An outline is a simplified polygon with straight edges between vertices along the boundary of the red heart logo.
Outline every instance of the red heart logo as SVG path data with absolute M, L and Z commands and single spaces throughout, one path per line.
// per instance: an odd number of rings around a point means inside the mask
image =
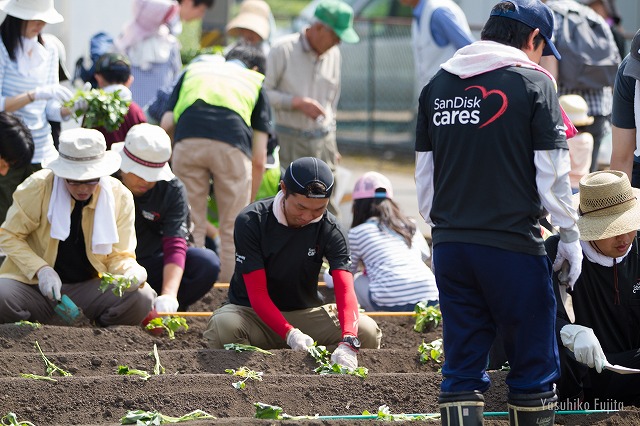
M 485 99 L 490 95 L 495 94 L 502 98 L 502 105 L 495 115 L 494 115 L 488 120 L 486 122 L 479 126 L 479 128 L 483 128 L 494 121 L 502 115 L 506 110 L 508 105 L 508 101 L 507 97 L 503 91 L 497 90 L 491 90 L 487 91 L 485 87 L 481 86 L 470 86 L 464 91 L 475 88 L 480 90 L 482 94 L 482 98 Z

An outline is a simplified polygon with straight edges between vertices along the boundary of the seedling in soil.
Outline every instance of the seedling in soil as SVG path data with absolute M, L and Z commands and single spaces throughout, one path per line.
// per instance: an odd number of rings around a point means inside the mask
M 104 272 L 105 273 L 98 273 L 101 280 L 99 287 L 103 294 L 111 285 L 113 287 L 112 291 L 115 295 L 119 297 L 123 297 L 123 295 L 132 285 L 137 286 L 138 284 L 137 278 L 128 279 L 122 275 L 108 273 Z
M 353 370 L 339 364 L 332 362 L 330 358 L 331 354 L 328 351 L 325 346 L 315 345 L 308 348 L 309 353 L 316 361 L 316 363 L 320 365 L 313 371 L 321 375 L 332 374 L 337 374 L 352 375 L 365 379 L 368 374 L 368 369 L 365 367 L 358 367 Z
M 33 322 L 25 320 L 23 320 L 13 323 L 18 326 L 29 326 L 33 328 L 33 329 L 37 329 L 41 327 L 41 324 L 38 322 Z
M 165 374 L 165 368 L 161 365 L 156 343 L 153 347 L 153 352 L 149 354 L 154 357 L 155 363 L 154 368 L 153 370 L 155 375 Z
M 201 410 L 196 410 L 179 417 L 173 417 L 161 414 L 160 412 L 156 411 L 133 410 L 126 413 L 127 414 L 120 419 L 122 425 L 129 425 L 133 424 L 138 425 L 158 425 L 166 423 L 172 423 L 185 422 L 191 420 L 214 419 L 217 418 Z
M 21 377 L 26 378 L 30 378 L 30 379 L 46 381 L 53 382 L 57 382 L 57 380 L 52 378 L 48 376 L 44 376 L 38 375 L 33 374 L 21 373 Z
M 431 416 L 419 415 L 393 414 L 391 413 L 390 409 L 387 405 L 383 405 L 378 408 L 377 413 L 377 420 L 386 421 L 406 421 L 419 420 L 436 419 L 441 416 L 439 414 Z M 361 414 L 365 415 L 373 415 L 366 410 Z
M 14 412 L 9 412 L 4 416 L 0 419 L 0 423 L 4 426 L 35 426 L 35 424 L 31 422 L 22 420 L 22 421 L 18 420 L 17 416 Z
M 117 373 L 120 375 L 135 375 L 140 376 L 144 381 L 148 380 L 151 376 L 147 371 L 136 369 L 129 368 L 128 366 L 124 365 L 119 365 Z
M 256 408 L 255 418 L 262 419 L 285 420 L 294 420 L 313 419 L 317 417 L 313 416 L 292 416 L 284 413 L 282 408 L 278 406 L 258 402 L 253 404 Z
M 74 118 L 77 122 L 80 117 L 84 116 L 83 123 L 83 127 L 90 128 L 104 127 L 107 131 L 112 132 L 120 128 L 128 111 L 129 101 L 121 98 L 119 91 L 107 92 L 101 89 L 92 89 L 88 91 L 77 91 L 73 98 L 62 105 L 68 108 L 72 108 L 76 102 L 82 99 L 86 101 L 87 105 L 87 110 L 78 110 L 73 113 Z
M 234 343 L 230 343 L 228 344 L 224 344 L 224 349 L 227 350 L 235 350 L 236 352 L 253 351 L 265 354 L 272 355 L 274 355 L 270 352 L 255 346 L 243 344 Z
M 36 340 L 35 345 L 41 356 L 45 364 L 46 371 L 46 375 L 50 377 L 57 372 L 61 376 L 72 376 L 72 374 L 60 368 L 48 359 L 44 354 Z
M 244 378 L 243 380 L 236 382 L 232 383 L 233 387 L 239 390 L 245 389 L 246 385 L 246 381 L 250 379 L 253 380 L 262 381 L 263 372 L 254 371 L 242 365 L 238 370 L 232 369 L 225 369 L 225 372 L 232 375 Z
M 175 339 L 175 332 L 182 327 L 186 330 L 189 328 L 186 320 L 184 317 L 172 316 L 170 317 L 158 317 L 151 320 L 149 322 L 144 328 L 148 330 L 165 329 L 169 335 L 169 339 Z
M 416 315 L 414 331 L 419 332 L 424 332 L 435 329 L 442 321 L 442 315 L 438 305 L 434 306 L 428 306 L 423 302 L 418 302 L 414 308 Z
M 441 337 L 429 343 L 422 342 L 418 349 L 419 354 L 420 352 L 420 362 L 424 364 L 431 360 L 437 363 L 441 363 L 444 355 L 443 347 L 443 343 Z

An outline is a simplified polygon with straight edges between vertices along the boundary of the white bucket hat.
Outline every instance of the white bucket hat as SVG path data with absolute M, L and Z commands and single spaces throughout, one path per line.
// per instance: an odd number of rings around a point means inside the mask
M 64 17 L 54 9 L 54 0 L 2 0 L 0 3 L 0 10 L 4 11 L 6 14 L 23 20 L 40 20 L 49 24 L 63 23 Z
M 166 132 L 160 127 L 146 123 L 142 123 L 134 126 L 129 129 L 124 142 L 115 143 L 111 145 L 111 150 L 120 154 L 122 161 L 119 169 L 126 173 L 131 173 L 136 175 L 148 182 L 154 182 L 162 180 L 167 181 L 173 180 L 174 176 L 168 163 L 172 152 L 170 139 Z
M 580 180 L 579 193 L 575 194 L 573 201 L 579 215 L 577 223 L 580 233 L 580 239 L 584 241 L 600 240 L 624 234 L 640 229 L 640 190 L 632 187 L 625 172 L 608 170 L 591 173 L 586 175 Z
M 571 122 L 576 126 L 586 126 L 591 125 L 594 121 L 594 117 L 588 115 L 588 106 L 586 101 L 581 95 L 564 95 L 559 97 L 560 104 L 566 113 Z
M 103 134 L 95 129 L 75 128 L 61 132 L 59 139 L 59 154 L 57 158 L 42 163 L 42 167 L 51 169 L 56 176 L 62 178 L 81 181 L 94 179 L 113 174 L 119 169 L 121 161 L 117 153 L 106 150 L 106 143 Z
M 238 15 L 229 22 L 226 27 L 227 33 L 233 37 L 239 37 L 238 29 L 245 29 L 253 31 L 260 36 L 263 40 L 268 40 L 270 33 L 270 17 L 271 11 L 269 5 L 263 0 L 244 0 L 240 5 Z

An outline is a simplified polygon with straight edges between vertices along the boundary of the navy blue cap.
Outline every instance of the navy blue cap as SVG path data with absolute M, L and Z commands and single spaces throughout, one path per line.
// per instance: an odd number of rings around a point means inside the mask
M 286 187 L 287 191 L 304 195 L 308 198 L 330 198 L 334 185 L 334 177 L 332 171 L 326 163 L 314 157 L 303 157 L 293 161 L 288 167 L 285 172 L 283 180 Z M 314 183 L 318 183 L 320 188 L 316 189 L 309 186 Z
M 534 29 L 538 28 L 542 37 L 546 40 L 546 45 L 543 51 L 543 56 L 553 55 L 560 61 L 561 56 L 552 41 L 554 25 L 554 18 L 551 9 L 540 0 L 506 0 L 514 5 L 515 9 L 514 11 L 499 10 L 493 9 L 489 16 L 501 16 L 518 21 Z

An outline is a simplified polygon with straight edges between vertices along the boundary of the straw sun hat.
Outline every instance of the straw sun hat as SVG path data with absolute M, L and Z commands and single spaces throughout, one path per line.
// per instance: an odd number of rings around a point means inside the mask
M 601 240 L 630 232 L 640 228 L 640 203 L 638 199 L 640 195 L 640 189 L 632 188 L 626 173 L 619 171 L 601 171 L 588 174 L 581 179 L 579 185 L 579 193 L 574 195 L 574 202 L 579 214 L 578 225 L 581 240 L 586 241 Z

